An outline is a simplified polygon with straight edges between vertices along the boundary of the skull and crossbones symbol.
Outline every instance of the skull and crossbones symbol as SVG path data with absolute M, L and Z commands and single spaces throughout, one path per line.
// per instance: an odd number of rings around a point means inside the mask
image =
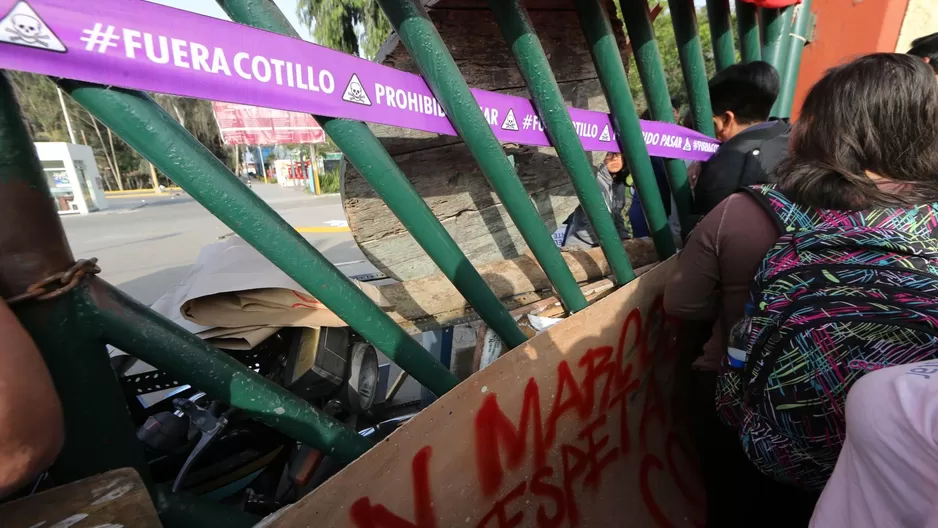
M 6 31 L 14 35 L 9 38 L 10 42 L 20 42 L 27 45 L 40 45 L 47 48 L 49 47 L 48 40 L 50 36 L 42 34 L 43 26 L 42 22 L 32 16 L 21 14 L 12 17 L 13 27 L 5 27 Z
M 360 104 L 366 104 L 366 100 L 364 90 L 362 86 L 357 82 L 352 81 L 348 88 L 348 97 L 350 100 Z

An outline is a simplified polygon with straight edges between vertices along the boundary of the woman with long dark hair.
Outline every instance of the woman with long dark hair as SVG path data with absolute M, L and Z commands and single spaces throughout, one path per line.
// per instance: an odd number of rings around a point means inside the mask
M 884 208 L 899 216 L 907 209 L 912 216 L 918 205 L 938 202 L 938 84 L 931 69 L 919 58 L 896 54 L 872 54 L 830 70 L 809 92 L 792 132 L 789 157 L 777 168 L 778 191 L 798 208 L 835 216 L 847 225 L 853 213 Z M 702 355 L 695 362 L 695 390 L 701 403 L 694 423 L 708 495 L 708 526 L 805 526 L 817 495 L 778 483 L 758 473 L 741 450 L 739 432 L 716 419 L 715 388 L 721 363 L 726 361 L 730 332 L 735 323 L 748 316 L 749 291 L 760 265 L 784 234 L 784 228 L 751 193 L 735 193 L 704 217 L 689 237 L 680 258 L 678 268 L 665 293 L 665 308 L 669 313 L 686 320 L 715 321 Z M 766 524 L 768 515 L 778 524 Z

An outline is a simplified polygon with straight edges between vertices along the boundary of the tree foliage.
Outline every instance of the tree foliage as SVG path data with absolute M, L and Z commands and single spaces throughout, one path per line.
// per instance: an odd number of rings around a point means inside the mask
M 689 100 L 684 83 L 678 50 L 667 2 L 661 1 L 662 10 L 653 23 L 654 30 L 663 66 L 668 87 L 671 97 L 676 99 L 685 108 Z M 710 30 L 706 9 L 702 8 L 697 11 L 698 31 L 706 67 L 708 79 L 713 76 L 715 70 Z M 637 68 L 631 66 L 628 74 L 632 95 L 635 100 L 637 108 L 642 109 L 646 108 L 646 102 Z
M 297 11 L 300 21 L 311 28 L 313 38 L 318 44 L 349 53 L 373 59 L 391 31 L 391 25 L 375 0 L 298 0 Z
M 32 137 L 36 141 L 66 142 L 70 140 L 55 84 L 46 77 L 23 72 L 10 71 L 9 75 Z M 172 115 L 182 122 L 186 128 L 217 157 L 227 163 L 230 153 L 223 145 L 212 112 L 211 103 L 202 100 L 154 94 L 155 99 Z M 76 142 L 88 145 L 94 152 L 99 170 L 108 189 L 118 189 L 116 178 L 110 167 L 111 152 L 106 127 L 100 122 L 93 122 L 92 116 L 68 96 L 64 94 L 65 104 L 75 135 Z M 139 154 L 114 135 L 114 156 L 125 189 L 149 188 L 151 184 L 148 162 Z M 167 177 L 162 177 L 163 183 L 170 183 Z

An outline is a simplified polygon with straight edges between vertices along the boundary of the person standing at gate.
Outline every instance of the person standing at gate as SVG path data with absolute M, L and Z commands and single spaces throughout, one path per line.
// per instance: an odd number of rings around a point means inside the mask
M 780 82 L 777 70 L 766 62 L 756 61 L 728 67 L 716 74 L 709 83 L 709 90 L 716 137 L 723 143 L 710 159 L 703 163 L 694 190 L 694 213 L 703 216 L 740 187 L 775 182 L 774 169 L 786 157 L 790 125 L 784 120 L 769 120 L 771 109 L 779 94 Z
M 664 308 L 668 314 L 689 321 L 712 322 L 712 335 L 694 363 L 694 429 L 708 495 L 708 527 L 765 526 L 766 510 L 779 526 L 804 526 L 844 437 L 842 400 L 851 383 L 870 369 L 934 355 L 933 330 L 916 300 L 934 298 L 915 289 L 935 286 L 935 280 L 898 277 L 903 293 L 898 298 L 880 282 L 893 269 L 934 267 L 935 212 L 938 207 L 938 87 L 930 67 L 907 55 L 882 53 L 865 56 L 829 71 L 809 92 L 791 136 L 791 153 L 778 168 L 778 186 L 764 186 L 731 195 L 705 216 L 690 235 L 664 294 Z M 891 305 L 860 297 L 878 287 L 890 292 Z M 762 321 L 773 321 L 769 332 L 757 333 Z M 790 401 L 778 402 L 782 384 Z M 904 320 L 890 329 L 877 325 Z M 771 361 L 758 362 L 771 350 Z M 817 382 L 818 377 L 830 374 L 829 381 Z M 892 309 L 890 317 L 874 317 Z
M 911 49 L 907 53 L 907 54 L 919 57 L 930 66 L 938 78 L 938 32 L 933 34 L 921 37 L 913 41 Z

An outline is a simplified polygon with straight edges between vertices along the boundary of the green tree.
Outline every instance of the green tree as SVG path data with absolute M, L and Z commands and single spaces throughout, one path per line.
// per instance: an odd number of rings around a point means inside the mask
M 362 56 L 369 59 L 374 58 L 391 31 L 391 25 L 375 0 L 298 0 L 297 12 L 301 22 L 311 29 L 314 40 L 319 44 L 348 53 Z
M 664 69 L 670 95 L 682 106 L 682 110 L 687 108 L 688 99 L 682 73 L 678 50 L 667 2 L 661 1 L 662 10 L 654 20 L 653 25 L 658 46 Z M 715 71 L 709 23 L 705 7 L 697 11 L 698 31 L 707 71 L 707 77 L 711 78 Z M 636 102 L 636 107 L 642 111 L 646 106 L 646 102 L 637 68 L 630 66 L 628 76 L 632 95 Z
M 114 134 L 114 155 L 112 156 L 106 127 L 69 97 L 65 95 L 65 104 L 77 141 L 92 148 L 107 189 L 117 189 L 118 185 L 112 163 L 117 165 L 124 189 L 147 188 L 151 186 L 148 162 L 139 154 Z M 45 76 L 21 72 L 11 71 L 6 73 L 11 80 L 32 137 L 36 141 L 66 142 L 70 140 L 55 84 Z M 201 100 L 161 95 L 152 95 L 157 101 L 218 158 L 227 163 L 230 153 L 223 145 L 212 112 L 211 103 Z M 164 183 L 172 183 L 164 176 Z

